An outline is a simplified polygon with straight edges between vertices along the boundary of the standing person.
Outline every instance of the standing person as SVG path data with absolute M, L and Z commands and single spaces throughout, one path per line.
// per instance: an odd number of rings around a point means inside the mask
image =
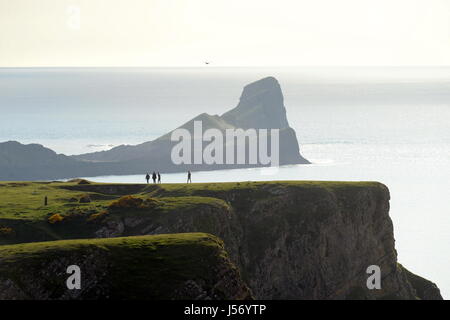
M 153 183 L 156 183 L 157 176 L 155 172 L 153 172 L 152 177 Z
M 188 173 L 187 183 L 192 183 L 191 177 L 191 173 L 189 170 Z
M 145 178 L 147 182 L 148 185 L 150 177 L 149 173 L 148 172 L 145 177 Z
M 158 183 L 159 185 L 161 182 L 161 176 L 159 172 L 157 173 Z

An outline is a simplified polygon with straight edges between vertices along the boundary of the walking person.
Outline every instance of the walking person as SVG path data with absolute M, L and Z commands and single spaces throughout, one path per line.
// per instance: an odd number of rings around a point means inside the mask
M 150 176 L 148 172 L 145 177 L 145 178 L 147 182 L 148 185 L 149 183 Z
M 158 180 L 158 184 L 162 183 L 161 182 L 161 175 L 158 171 L 157 176 Z
M 188 173 L 187 183 L 192 183 L 191 177 L 191 173 L 189 170 Z
M 153 172 L 152 177 L 153 183 L 156 183 L 157 176 L 155 172 Z

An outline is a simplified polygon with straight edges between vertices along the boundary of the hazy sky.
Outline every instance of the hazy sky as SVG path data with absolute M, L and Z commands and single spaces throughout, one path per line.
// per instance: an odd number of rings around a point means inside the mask
M 29 66 L 197 66 L 209 61 L 216 66 L 342 65 L 450 65 L 450 0 L 211 0 L 0 0 L 0 67 Z

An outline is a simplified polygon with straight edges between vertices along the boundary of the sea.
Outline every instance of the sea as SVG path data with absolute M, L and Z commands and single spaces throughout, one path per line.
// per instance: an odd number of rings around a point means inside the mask
M 192 173 L 193 182 L 289 180 L 379 181 L 389 186 L 391 197 L 390 215 L 393 221 L 399 262 L 415 273 L 433 281 L 438 285 L 444 298 L 450 297 L 450 67 L 237 67 L 233 68 L 204 66 L 196 68 L 0 68 L 0 142 L 14 140 L 24 143 L 39 143 L 59 153 L 70 155 L 109 149 L 122 144 L 136 144 L 151 140 L 181 125 L 200 113 L 221 114 L 237 105 L 244 85 L 268 76 L 277 77 L 283 91 L 288 120 L 297 133 L 301 154 L 313 164 L 285 166 L 277 170 L 243 169 Z M 143 175 L 122 176 L 85 177 L 93 181 L 106 182 L 141 183 L 145 181 Z M 186 182 L 186 174 L 162 174 L 162 182 L 181 183 Z M 149 163 L 149 171 L 159 171 Z

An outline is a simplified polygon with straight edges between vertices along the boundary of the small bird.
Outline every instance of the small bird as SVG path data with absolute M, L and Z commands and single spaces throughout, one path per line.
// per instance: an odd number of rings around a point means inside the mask
M 206 61 L 205 64 L 208 65 L 211 63 Z

